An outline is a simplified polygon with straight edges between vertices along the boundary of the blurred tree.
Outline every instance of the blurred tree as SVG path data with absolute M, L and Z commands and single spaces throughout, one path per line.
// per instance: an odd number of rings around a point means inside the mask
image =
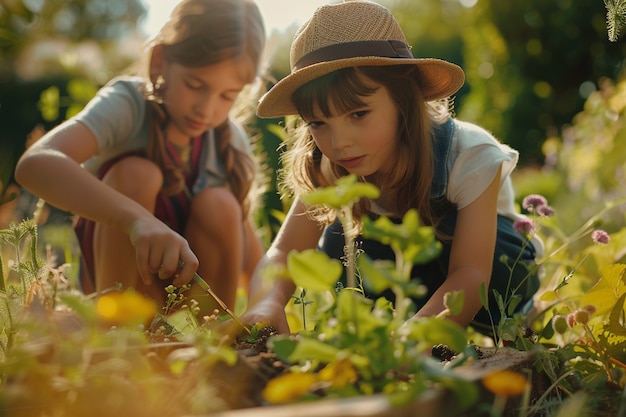
M 18 57 L 27 47 L 48 39 L 63 39 L 70 43 L 76 43 L 88 40 L 95 41 L 104 48 L 138 31 L 138 20 L 147 12 L 140 0 L 33 0 L 1 0 L 0 5 L 0 78 L 4 81 L 16 74 L 15 64 Z
M 543 163 L 541 147 L 546 137 L 553 136 L 581 110 L 587 97 L 598 88 L 597 84 L 602 77 L 618 78 L 622 70 L 626 53 L 626 44 L 608 42 L 605 7 L 602 1 L 576 1 L 572 0 L 509 2 L 494 0 L 478 1 L 475 7 L 480 22 L 491 22 L 495 31 L 482 33 L 482 42 L 487 45 L 494 45 L 492 35 L 503 40 L 506 50 L 494 67 L 494 71 L 502 76 L 484 79 L 479 89 L 487 91 L 487 83 L 494 83 L 493 90 L 507 96 L 508 105 L 503 109 L 501 125 L 492 127 L 499 137 L 519 150 L 525 163 Z M 480 99 L 486 107 L 492 101 L 500 99 L 498 95 L 482 93 Z M 466 57 L 486 48 L 475 48 L 478 40 L 470 43 L 474 47 L 466 49 Z
M 139 31 L 138 21 L 145 13 L 143 3 L 139 0 L 0 0 L 0 127 L 0 193 L 11 182 L 15 161 L 23 151 L 28 134 L 39 124 L 45 129 L 53 127 L 65 117 L 64 111 L 59 112 L 57 119 L 43 120 L 38 104 L 41 93 L 49 87 L 55 85 L 64 97 L 67 83 L 74 78 L 84 78 L 94 83 L 103 83 L 116 72 L 125 67 L 137 57 L 142 36 Z M 72 105 L 61 100 L 59 104 L 62 109 Z
M 572 0 L 509 2 L 494 0 L 388 0 L 381 2 L 391 9 L 404 29 L 415 56 L 442 58 L 461 65 L 466 73 L 466 84 L 456 95 L 455 108 L 459 118 L 477 123 L 491 131 L 501 140 L 519 150 L 522 165 L 543 164 L 544 158 L 541 148 L 545 139 L 554 135 L 582 109 L 585 100 L 597 87 L 598 81 L 604 77 L 617 78 L 622 70 L 626 53 L 626 45 L 608 42 L 605 2 L 600 0 L 581 2 Z M 610 3 L 626 3 L 620 0 L 606 0 Z
M 412 48 L 412 52 L 415 57 L 438 58 L 454 63 L 465 68 L 465 58 L 463 54 L 463 28 L 457 24 L 459 17 L 464 13 L 464 9 L 457 0 L 427 0 L 416 2 L 412 0 L 389 0 L 379 2 L 391 10 L 401 26 L 409 43 Z M 455 105 L 457 109 L 462 107 L 465 96 L 470 88 L 466 83 L 455 96 Z

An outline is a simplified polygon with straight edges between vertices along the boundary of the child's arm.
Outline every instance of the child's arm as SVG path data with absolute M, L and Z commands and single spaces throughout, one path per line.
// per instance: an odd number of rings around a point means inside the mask
M 26 188 L 52 205 L 71 212 L 79 216 L 117 228 L 128 234 L 137 252 L 138 270 L 145 284 L 150 284 L 162 264 L 161 273 L 169 277 L 176 273 L 179 260 L 184 262 L 184 266 L 174 284 L 179 286 L 191 281 L 198 266 L 198 260 L 189 248 L 187 241 L 153 216 L 150 211 L 135 201 L 111 188 L 79 165 L 95 154 L 97 149 L 97 143 L 92 131 L 80 122 L 68 121 L 51 131 L 27 150 L 17 163 L 15 174 L 16 180 Z
M 322 232 L 321 226 L 307 215 L 305 206 L 298 198 L 293 204 L 271 246 L 257 267 L 251 281 L 248 302 L 250 306 L 242 318 L 249 323 L 268 321 L 277 328 L 278 332 L 285 333 L 289 332 L 284 310 L 285 306 L 293 294 L 295 286 L 291 279 L 285 278 L 278 278 L 270 283 L 264 282 L 262 270 L 265 264 L 286 264 L 287 256 L 292 250 L 301 251 L 315 248 Z
M 415 317 L 426 317 L 440 314 L 445 308 L 443 302 L 444 294 L 448 292 L 464 290 L 464 305 L 461 314 L 448 317 L 462 326 L 467 326 L 482 306 L 479 293 L 481 282 L 488 288 L 491 276 L 497 230 L 497 203 L 500 184 L 500 168 L 490 185 L 474 202 L 458 211 L 456 224 L 453 239 L 448 274 L 446 280 L 433 294 L 424 306 Z

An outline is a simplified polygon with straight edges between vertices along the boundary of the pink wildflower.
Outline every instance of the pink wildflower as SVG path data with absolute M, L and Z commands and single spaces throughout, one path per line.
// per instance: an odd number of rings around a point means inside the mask
M 581 308 L 585 310 L 591 315 L 592 315 L 596 312 L 596 308 L 595 305 L 589 304 L 584 306 Z
M 514 222 L 513 227 L 516 232 L 520 234 L 525 236 L 529 235 L 534 232 L 535 227 L 534 223 L 532 220 L 525 218 L 521 218 L 523 219 L 518 219 Z
M 609 234 L 602 230 L 594 230 L 591 235 L 592 239 L 596 244 L 601 245 L 606 245 L 610 242 L 610 238 Z
M 522 207 L 529 212 L 535 212 L 538 208 L 543 206 L 547 206 L 547 199 L 541 195 L 535 194 L 531 194 L 524 198 L 522 202 Z
M 540 216 L 549 217 L 553 216 L 555 212 L 553 208 L 551 206 L 547 205 L 542 205 L 537 208 L 537 212 Z

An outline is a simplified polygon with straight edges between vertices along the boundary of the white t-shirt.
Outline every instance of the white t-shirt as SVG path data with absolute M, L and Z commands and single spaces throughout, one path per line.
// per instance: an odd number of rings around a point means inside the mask
M 519 156 L 518 152 L 510 147 L 497 141 L 492 135 L 482 128 L 471 123 L 455 120 L 455 129 L 447 162 L 448 180 L 446 196 L 449 201 L 456 204 L 458 210 L 466 207 L 480 196 L 492 181 L 499 167 L 501 166 L 501 183 L 498 204 L 498 214 L 515 219 L 517 218 L 514 205 L 514 196 L 510 175 L 517 164 Z
M 526 217 L 516 210 L 515 203 L 515 195 L 510 175 L 517 164 L 519 157 L 519 153 L 507 145 L 500 142 L 484 129 L 472 123 L 454 120 L 455 128 L 447 164 L 449 182 L 446 191 L 446 196 L 449 201 L 456 204 L 458 210 L 469 205 L 479 197 L 493 180 L 499 167 L 502 166 L 497 209 L 498 214 L 515 220 Z M 539 257 L 543 252 L 543 242 L 535 235 L 532 240 Z

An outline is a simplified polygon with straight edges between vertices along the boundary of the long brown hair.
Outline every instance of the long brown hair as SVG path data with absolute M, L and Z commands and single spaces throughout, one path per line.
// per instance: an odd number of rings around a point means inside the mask
M 170 18 L 151 41 L 148 50 L 149 56 L 155 46 L 160 45 L 167 60 L 189 67 L 200 67 L 215 64 L 226 60 L 237 59 L 241 64 L 241 70 L 248 83 L 252 83 L 257 77 L 265 42 L 265 32 L 262 17 L 256 4 L 251 0 L 182 0 L 173 10 Z M 150 136 L 147 152 L 149 158 L 159 165 L 164 174 L 166 186 L 163 191 L 167 194 L 174 194 L 184 189 L 184 177 L 182 168 L 169 163 L 165 151 L 165 140 L 163 132 L 169 118 L 163 108 L 159 92 L 161 80 L 154 79 L 154 75 L 148 75 L 149 81 L 146 86 L 146 96 L 149 102 L 148 113 Z M 242 205 L 244 214 L 248 213 L 249 205 L 248 196 L 256 175 L 256 163 L 250 155 L 233 145 L 230 125 L 227 121 L 215 129 L 219 156 L 225 167 L 230 189 Z
M 389 92 L 398 109 L 399 115 L 397 159 L 391 174 L 377 178 L 375 185 L 382 191 L 377 204 L 395 215 L 402 215 L 413 208 L 418 210 L 421 220 L 426 224 L 434 225 L 438 220 L 430 204 L 429 194 L 434 174 L 434 161 L 432 145 L 432 129 L 434 124 L 442 122 L 450 115 L 448 101 L 435 103 L 424 102 L 419 83 L 419 76 L 415 67 L 403 65 L 398 66 L 345 68 L 321 77 L 302 86 L 294 94 L 292 98 L 300 116 L 305 120 L 313 120 L 315 110 L 319 111 L 326 117 L 332 117 L 331 108 L 339 114 L 364 106 L 363 98 L 374 93 L 377 87 L 373 83 L 384 86 Z M 332 185 L 338 178 L 349 174 L 345 168 L 331 162 L 319 150 L 304 123 L 300 123 L 285 144 L 286 149 L 283 155 L 285 168 L 282 172 L 281 184 L 297 196 L 315 188 Z M 334 219 L 334 211 L 324 206 L 310 207 L 310 216 L 326 224 Z M 362 201 L 353 208 L 355 221 L 368 211 L 370 205 L 368 201 Z

